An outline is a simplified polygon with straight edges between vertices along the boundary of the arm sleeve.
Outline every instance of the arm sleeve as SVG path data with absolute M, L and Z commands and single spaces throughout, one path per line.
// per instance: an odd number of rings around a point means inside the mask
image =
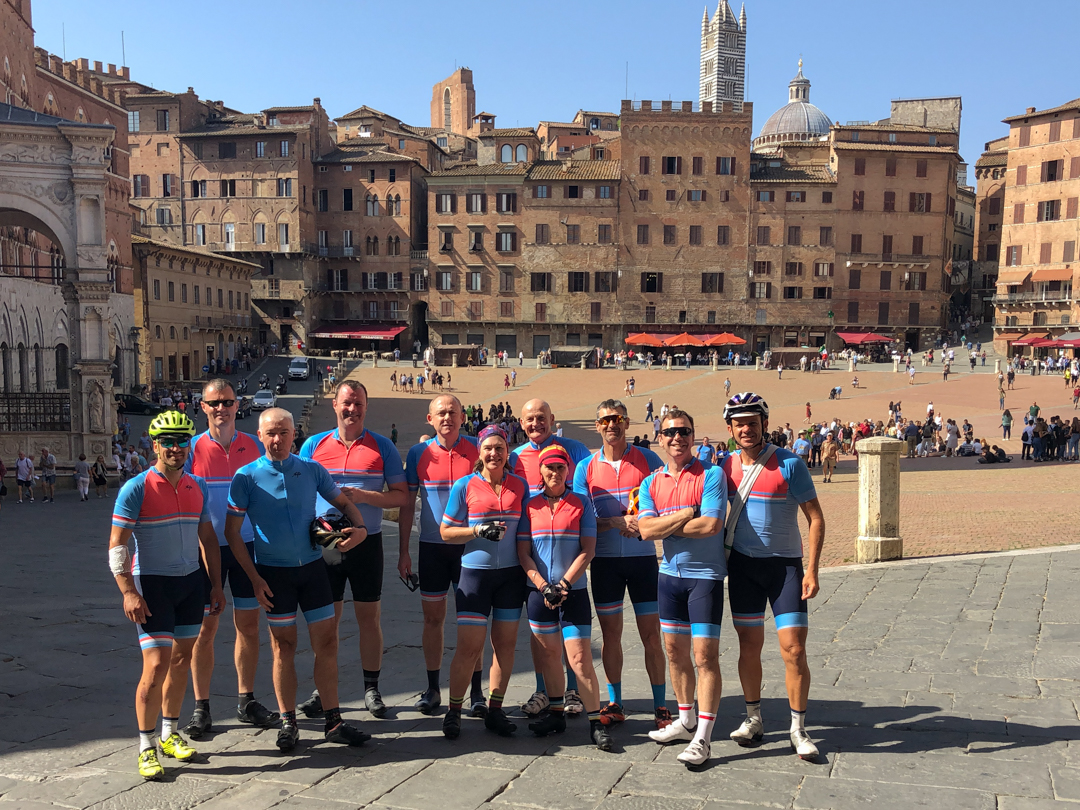
M 137 522 L 141 509 L 144 492 L 144 477 L 140 476 L 126 482 L 119 493 L 114 506 L 111 525 L 127 529 L 133 529 Z
M 595 511 L 595 507 L 591 504 L 591 499 L 586 496 L 579 495 L 583 508 L 579 531 L 580 537 L 587 538 L 596 539 L 597 531 L 597 523 Z
M 727 506 L 727 485 L 725 476 L 720 468 L 714 466 L 708 468 L 705 473 L 702 493 L 701 512 L 702 517 L 724 518 Z
M 250 477 L 241 468 L 234 476 L 231 483 L 228 500 L 227 513 L 231 515 L 245 516 L 249 503 L 249 491 Z
M 419 444 L 411 448 L 408 454 L 404 472 L 406 481 L 410 492 L 417 492 L 419 488 L 418 462 L 426 446 Z
M 384 478 L 387 484 L 393 484 L 405 482 L 406 478 L 399 451 L 388 438 L 379 435 L 377 441 L 383 461 Z
M 315 472 L 317 484 L 317 492 L 329 503 L 341 495 L 341 491 L 331 477 L 328 471 L 319 463 L 315 461 L 308 461 Z
M 471 476 L 467 476 L 455 482 L 451 488 L 444 514 L 440 524 L 451 527 L 463 527 L 468 525 L 467 489 Z
M 810 473 L 805 463 L 797 458 L 785 460 L 783 467 L 783 475 L 789 486 L 789 492 L 797 503 L 804 503 L 818 496 Z
M 591 460 L 576 465 L 571 488 L 573 492 L 584 498 L 588 496 L 587 470 Z
M 639 490 L 639 497 L 638 518 L 642 517 L 649 518 L 658 516 L 658 511 L 652 496 L 651 489 L 655 475 L 650 475 L 641 484 Z

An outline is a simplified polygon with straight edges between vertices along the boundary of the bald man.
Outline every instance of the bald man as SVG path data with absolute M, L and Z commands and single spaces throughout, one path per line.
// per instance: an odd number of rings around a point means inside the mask
M 555 420 L 549 404 L 541 399 L 531 399 L 523 406 L 519 422 L 529 440 L 511 453 L 509 462 L 515 473 L 527 481 L 532 497 L 539 494 L 545 489 L 540 472 L 539 453 L 545 448 L 556 443 L 564 448 L 571 460 L 571 466 L 567 473 L 569 480 L 573 480 L 576 464 L 587 461 L 591 454 L 590 450 L 582 443 L 573 439 L 556 436 L 554 432 Z M 549 702 L 542 673 L 538 662 L 544 656 L 534 634 L 530 640 L 537 686 L 535 692 L 521 708 L 526 715 L 535 716 L 547 709 Z M 564 711 L 571 716 L 579 714 L 585 709 L 577 691 L 576 677 L 571 669 L 567 667 L 567 685 Z
M 418 555 L 419 584 L 424 621 L 422 640 L 428 683 L 414 707 L 423 714 L 432 714 L 441 704 L 440 682 L 441 664 L 444 652 L 444 625 L 449 587 L 459 581 L 464 545 L 443 543 L 439 529 L 453 482 L 472 473 L 479 452 L 474 439 L 460 434 L 465 417 L 464 409 L 456 396 L 446 394 L 432 398 L 426 420 L 435 433 L 434 437 L 425 437 L 409 451 L 404 472 L 411 498 L 400 510 L 398 574 L 407 581 L 413 576 L 413 566 L 409 548 L 411 530 L 414 524 L 417 493 L 421 503 Z M 481 716 L 487 709 L 481 685 L 480 658 L 473 676 L 469 710 L 473 716 Z

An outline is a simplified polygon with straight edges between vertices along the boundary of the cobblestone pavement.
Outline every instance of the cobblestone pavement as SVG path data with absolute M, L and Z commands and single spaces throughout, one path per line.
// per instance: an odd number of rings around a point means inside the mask
M 317 723 L 302 721 L 302 743 L 292 756 L 275 752 L 272 732 L 254 732 L 229 717 L 232 704 L 231 623 L 223 616 L 214 684 L 215 735 L 198 746 L 206 761 L 177 767 L 167 760 L 168 782 L 143 784 L 135 772 L 135 720 L 131 705 L 140 663 L 135 631 L 125 619 L 104 558 L 109 501 L 78 502 L 69 490 L 53 505 L 6 504 L 0 517 L 0 623 L 0 807 L 201 808 L 475 808 L 676 808 L 777 807 L 818 808 L 934 806 L 1039 810 L 1080 798 L 1080 726 L 1077 715 L 1080 625 L 1080 548 L 827 569 L 811 616 L 810 661 L 814 680 L 807 723 L 824 756 L 817 765 L 798 761 L 787 748 L 787 703 L 775 643 L 767 645 L 763 709 L 768 736 L 760 749 L 740 749 L 726 739 L 743 709 L 736 671 L 737 644 L 726 619 L 721 640 L 725 695 L 721 702 L 711 768 L 688 773 L 675 760 L 678 748 L 660 748 L 648 740 L 650 700 L 640 645 L 628 629 L 624 691 L 632 716 L 614 731 L 618 750 L 606 755 L 588 746 L 585 720 L 571 720 L 566 734 L 540 741 L 522 728 L 513 740 L 496 737 L 468 718 L 459 741 L 443 740 L 438 718 L 424 718 L 409 707 L 424 684 L 419 597 L 399 585 L 388 553 L 384 611 L 386 643 L 382 688 L 392 711 L 379 721 L 364 714 L 355 622 L 345 619 L 341 659 L 345 715 L 375 735 L 363 748 L 346 749 L 321 743 Z M 526 699 L 533 687 L 524 622 L 508 704 Z M 264 643 L 256 695 L 272 704 L 267 649 Z M 310 652 L 301 644 L 301 692 L 310 688 Z M 387 524 L 387 549 L 396 542 Z M 182 721 L 191 711 L 190 689 Z

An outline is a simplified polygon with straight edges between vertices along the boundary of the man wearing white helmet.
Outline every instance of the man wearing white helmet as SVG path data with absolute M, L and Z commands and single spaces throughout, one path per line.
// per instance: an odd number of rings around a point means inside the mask
M 723 415 L 738 449 L 722 464 L 731 503 L 724 546 L 728 552 L 728 586 L 732 620 L 740 640 L 739 672 L 748 716 L 730 738 L 745 747 L 757 746 L 764 739 L 760 705 L 765 602 L 771 605 L 785 667 L 791 719 L 790 745 L 801 759 L 816 760 L 819 751 L 804 729 L 810 681 L 805 649 L 808 622 L 807 601 L 818 593 L 818 566 L 825 533 L 824 518 L 807 465 L 792 452 L 767 443 L 768 404 L 754 392 L 736 394 L 726 404 Z M 801 536 L 797 522 L 800 508 L 809 521 L 809 544 L 808 569 L 803 572 Z

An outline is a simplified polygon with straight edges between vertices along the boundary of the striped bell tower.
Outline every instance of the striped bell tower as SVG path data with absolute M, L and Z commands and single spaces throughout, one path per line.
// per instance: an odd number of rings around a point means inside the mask
M 706 8 L 702 20 L 699 101 L 740 103 L 744 100 L 745 84 L 746 26 L 746 13 L 744 4 L 737 19 L 727 0 L 720 0 L 717 9 L 711 21 Z

